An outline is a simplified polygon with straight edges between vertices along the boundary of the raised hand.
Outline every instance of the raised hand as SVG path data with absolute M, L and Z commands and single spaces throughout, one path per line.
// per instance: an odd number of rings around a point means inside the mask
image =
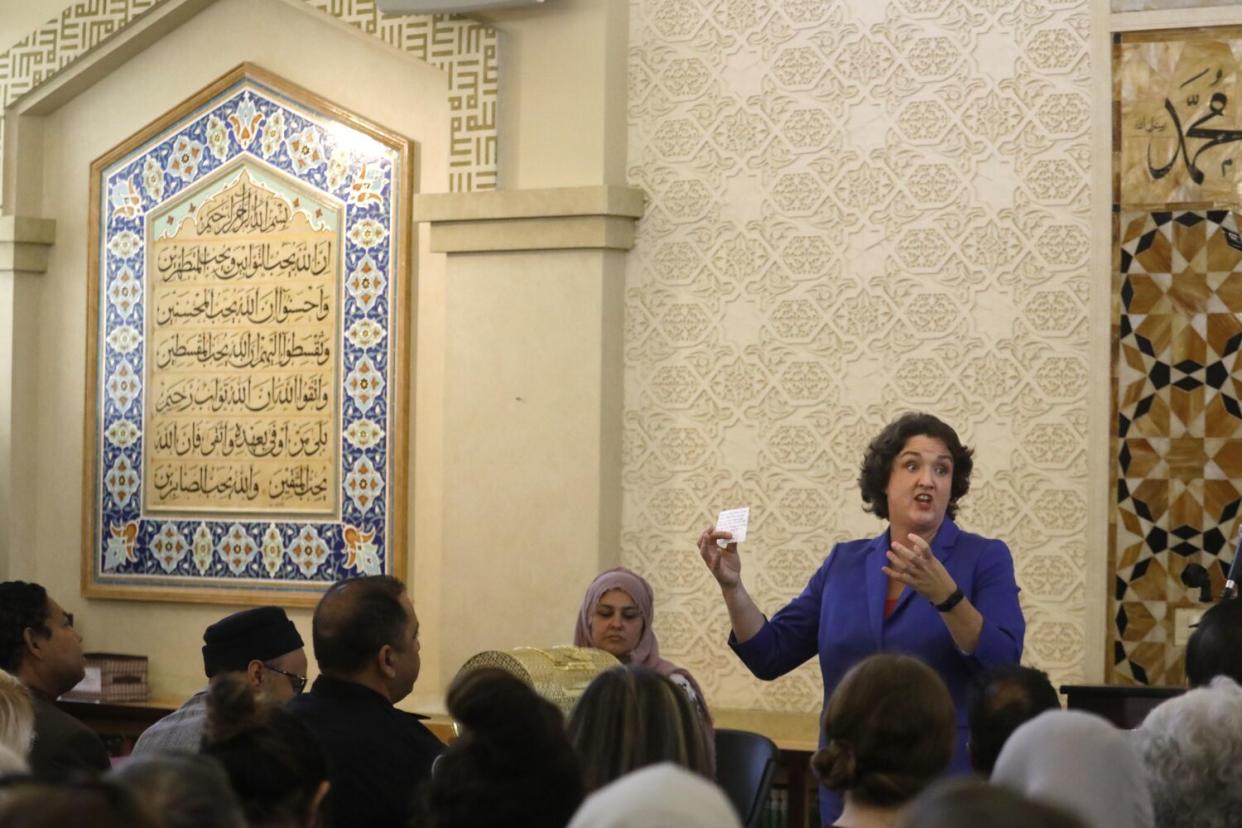
M 890 565 L 883 567 L 883 572 L 891 578 L 906 585 L 935 604 L 943 603 L 956 589 L 956 583 L 943 565 L 933 554 L 926 540 L 914 533 L 910 533 L 905 544 L 894 540 L 887 554 Z
M 717 531 L 714 526 L 710 526 L 699 536 L 698 545 L 701 557 L 723 590 L 735 588 L 740 584 L 741 572 L 741 564 L 736 543 L 731 543 L 722 548 L 716 541 L 720 539 L 729 540 L 733 535 L 726 531 Z

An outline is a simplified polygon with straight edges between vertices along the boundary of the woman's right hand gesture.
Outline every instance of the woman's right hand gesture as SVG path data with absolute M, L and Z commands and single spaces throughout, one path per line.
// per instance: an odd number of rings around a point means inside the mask
M 722 548 L 716 541 L 720 539 L 727 540 L 733 538 L 729 531 L 717 531 L 714 526 L 710 526 L 699 536 L 698 545 L 701 557 L 721 587 L 726 590 L 738 587 L 740 583 L 741 569 L 740 557 L 737 551 L 737 543 L 730 543 Z

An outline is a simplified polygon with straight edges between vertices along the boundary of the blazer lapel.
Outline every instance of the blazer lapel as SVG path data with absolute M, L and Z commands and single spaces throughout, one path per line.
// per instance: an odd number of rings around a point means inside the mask
M 883 648 L 883 632 L 884 608 L 887 595 L 888 580 L 882 570 L 887 563 L 886 553 L 889 548 L 889 531 L 885 530 L 882 534 L 871 541 L 866 556 L 866 585 L 868 620 L 878 650 Z

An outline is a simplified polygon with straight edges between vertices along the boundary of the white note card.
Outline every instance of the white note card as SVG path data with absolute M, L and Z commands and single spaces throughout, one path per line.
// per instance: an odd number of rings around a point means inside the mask
M 749 518 L 749 506 L 735 509 L 724 510 L 719 513 L 715 527 L 717 531 L 727 531 L 732 533 L 732 540 L 721 539 L 717 541 L 718 545 L 725 546 L 729 543 L 740 543 L 745 541 L 746 537 Z

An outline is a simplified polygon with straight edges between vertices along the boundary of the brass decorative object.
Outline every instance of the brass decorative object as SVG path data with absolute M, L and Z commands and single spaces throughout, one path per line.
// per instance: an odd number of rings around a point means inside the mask
M 591 648 L 564 645 L 547 648 L 521 647 L 506 651 L 489 650 L 479 653 L 467 660 L 460 669 L 459 674 L 486 667 L 499 668 L 517 677 L 529 685 L 540 695 L 555 704 L 568 716 L 578 699 L 592 680 L 602 672 L 621 665 L 618 659 L 607 652 Z

